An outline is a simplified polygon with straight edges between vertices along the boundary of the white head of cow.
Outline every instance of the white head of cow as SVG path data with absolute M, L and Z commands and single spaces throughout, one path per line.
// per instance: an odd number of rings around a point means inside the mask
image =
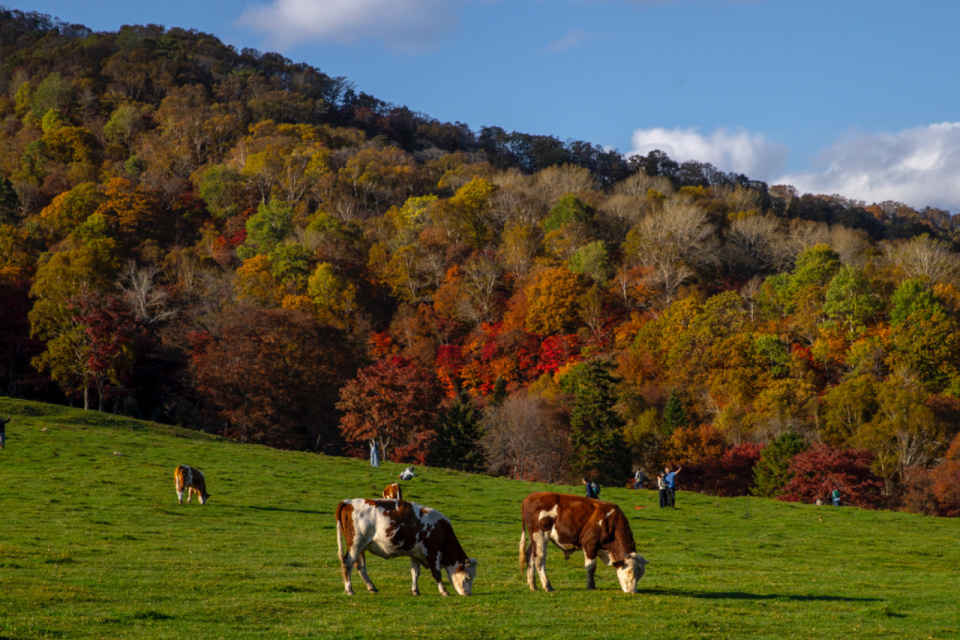
M 635 553 L 631 553 L 624 557 L 624 562 L 617 569 L 617 574 L 623 591 L 627 593 L 636 593 L 638 580 L 642 578 L 645 572 L 645 565 L 649 563 L 641 556 L 639 556 Z
M 478 563 L 476 559 L 468 558 L 465 563 L 458 564 L 450 574 L 450 578 L 453 585 L 458 594 L 465 596 L 471 595 L 472 583 L 476 576 L 476 568 Z

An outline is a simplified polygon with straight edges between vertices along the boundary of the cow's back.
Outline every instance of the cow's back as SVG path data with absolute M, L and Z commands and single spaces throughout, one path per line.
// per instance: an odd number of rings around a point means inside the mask
M 522 506 L 522 515 L 524 524 L 532 533 L 536 531 L 555 529 L 558 537 L 570 540 L 579 540 L 581 532 L 590 522 L 594 514 L 606 505 L 614 508 L 618 507 L 592 498 L 551 492 L 537 492 L 528 495 L 524 500 Z

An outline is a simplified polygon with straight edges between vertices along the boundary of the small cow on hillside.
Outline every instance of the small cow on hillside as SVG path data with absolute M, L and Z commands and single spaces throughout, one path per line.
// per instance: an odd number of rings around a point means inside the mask
M 470 595 L 478 561 L 467 556 L 457 539 L 449 520 L 438 511 L 418 504 L 404 501 L 352 499 L 339 503 L 336 510 L 338 551 L 346 593 L 352 595 L 351 571 L 355 564 L 368 590 L 373 593 L 378 592 L 366 572 L 365 550 L 386 559 L 402 556 L 410 557 L 413 595 L 419 595 L 418 580 L 421 565 L 429 569 L 443 597 L 449 594 L 442 581 L 441 570 L 445 570 L 455 590 L 461 595 Z
M 615 567 L 623 592 L 635 593 L 638 580 L 644 575 L 647 561 L 636 553 L 635 542 L 626 517 L 617 505 L 591 498 L 538 491 L 527 496 L 522 503 L 522 534 L 520 540 L 520 571 L 526 571 L 528 584 L 531 590 L 537 590 L 534 574 L 535 569 L 545 591 L 554 591 L 545 572 L 547 541 L 552 542 L 562 550 L 566 558 L 580 548 L 584 552 L 588 589 L 595 589 L 594 577 L 598 557 L 607 564 Z M 526 545 L 526 530 L 531 534 L 531 545 Z
M 389 485 L 384 489 L 382 494 L 382 498 L 386 500 L 402 500 L 402 489 L 399 483 L 394 483 Z
M 187 491 L 187 502 L 189 503 L 193 493 L 197 494 L 201 505 L 205 504 L 210 494 L 207 493 L 203 474 L 197 469 L 184 465 L 179 465 L 176 469 L 174 474 L 175 480 L 175 487 L 179 503 L 183 503 L 182 496 L 185 488 Z

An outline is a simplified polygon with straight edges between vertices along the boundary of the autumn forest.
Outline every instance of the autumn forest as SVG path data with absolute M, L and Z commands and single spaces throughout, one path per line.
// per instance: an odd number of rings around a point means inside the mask
M 677 162 L 660 152 L 628 157 L 585 142 L 440 121 L 360 92 L 350 81 L 274 54 L 229 47 L 207 33 L 148 25 L 100 33 L 47 16 L 0 8 L 0 394 L 61 403 L 213 432 L 245 442 L 341 455 L 367 456 L 372 442 L 391 460 L 550 482 L 593 479 L 622 487 L 638 468 L 650 478 L 666 464 L 682 465 L 682 488 L 720 495 L 760 495 L 813 503 L 839 487 L 846 504 L 960 516 L 960 223 L 946 210 L 800 193 L 788 185 L 769 185 L 698 162 Z

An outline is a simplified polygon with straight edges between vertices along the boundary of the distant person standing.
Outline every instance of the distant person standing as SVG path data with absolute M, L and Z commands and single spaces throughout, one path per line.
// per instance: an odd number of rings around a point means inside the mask
M 832 504 L 837 507 L 841 506 L 840 503 L 840 492 L 838 488 L 835 488 L 831 495 Z
M 5 438 L 6 440 L 5 428 L 6 424 L 10 422 L 12 418 L 9 417 L 5 420 L 0 417 L 0 451 L 5 447 Z
M 641 470 L 637 469 L 635 472 L 633 487 L 634 490 L 637 490 L 641 488 L 643 482 L 644 476 Z
M 374 440 L 370 440 L 370 463 L 371 467 L 378 468 L 380 467 L 379 450 L 377 442 Z
M 403 471 L 399 475 L 399 479 L 404 481 L 408 481 L 415 477 L 416 475 L 414 471 L 414 467 L 410 466 Z
M 659 504 L 660 508 L 668 507 L 669 502 L 667 485 L 665 479 L 665 472 L 660 472 L 657 477 L 657 484 L 659 496 Z
M 668 507 L 675 508 L 676 476 L 682 468 L 678 466 L 674 471 L 670 471 L 669 467 L 665 467 L 664 472 L 664 480 L 667 486 Z

